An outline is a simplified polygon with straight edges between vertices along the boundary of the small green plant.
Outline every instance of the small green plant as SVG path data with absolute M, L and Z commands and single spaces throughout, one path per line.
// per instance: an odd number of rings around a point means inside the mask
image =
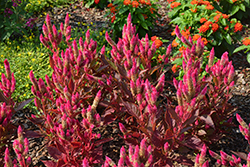
M 249 52 L 250 50 L 250 37 L 245 37 L 242 41 L 242 43 L 243 45 L 239 47 L 234 50 L 234 53 L 244 50 L 245 50 L 244 53 L 248 53 L 248 54 L 247 55 L 247 60 L 250 64 L 250 53 L 247 52 Z
M 113 39 L 117 39 L 121 37 L 122 33 L 122 30 L 126 22 L 127 17 L 129 13 L 131 13 L 132 21 L 133 24 L 136 25 L 136 33 L 138 33 L 140 38 L 144 37 L 147 33 L 151 38 L 151 31 L 154 27 L 155 21 L 158 16 L 159 18 L 159 14 L 157 13 L 157 9 L 158 9 L 157 5 L 153 3 L 148 0 L 136 0 L 132 1 L 128 0 L 116 0 L 112 5 L 112 3 L 108 5 L 110 9 L 106 15 L 110 17 L 111 27 L 113 35 Z
M 24 9 L 27 3 L 27 1 L 26 0 L 20 1 L 18 1 L 4 0 L 0 1 L 0 29 L 1 33 L 0 34 L 0 38 L 2 41 L 8 39 L 14 34 L 27 34 L 26 26 L 27 20 L 30 21 L 28 25 L 27 23 L 27 26 L 31 26 L 32 25 L 32 21 L 27 19 L 29 19 L 31 17 L 32 13 L 27 13 Z

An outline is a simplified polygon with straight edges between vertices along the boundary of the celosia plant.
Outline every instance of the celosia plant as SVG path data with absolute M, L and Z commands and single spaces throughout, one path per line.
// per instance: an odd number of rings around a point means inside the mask
M 6 147 L 4 160 L 5 162 L 5 167 L 17 167 L 18 165 L 18 164 L 22 167 L 29 167 L 30 164 L 31 166 L 32 160 L 31 162 L 31 157 L 26 158 L 29 151 L 29 142 L 27 138 L 24 138 L 22 129 L 20 125 L 19 126 L 17 131 L 18 139 L 14 140 L 13 144 L 13 148 L 15 153 L 17 157 L 17 161 L 16 159 L 12 160 L 10 154 L 8 147 L 7 149 Z
M 124 141 L 129 147 L 128 153 L 122 148 L 118 165 L 137 166 L 173 166 L 177 163 L 200 166 L 204 161 L 205 148 L 204 143 L 210 144 L 221 136 L 221 127 L 230 125 L 230 105 L 226 102 L 230 97 L 230 90 L 234 83 L 234 70 L 232 63 L 228 61 L 227 53 L 224 53 L 221 60 L 213 65 L 214 50 L 211 51 L 206 71 L 208 75 L 201 77 L 202 69 L 201 70 L 202 55 L 204 51 L 204 45 L 200 37 L 196 43 L 183 37 L 177 27 L 175 33 L 188 47 L 183 50 L 183 63 L 182 67 L 184 71 L 183 81 L 166 81 L 165 75 L 170 68 L 169 59 L 171 52 L 171 44 L 167 49 L 165 54 L 153 66 L 152 61 L 156 51 L 156 42 L 150 43 L 148 35 L 140 39 L 132 22 L 130 13 L 123 28 L 122 38 L 116 44 L 110 37 L 108 33 L 105 34 L 106 40 L 112 46 L 111 56 L 106 56 L 105 46 L 101 49 L 100 53 L 96 53 L 97 43 L 91 39 L 87 30 L 84 43 L 81 37 L 78 46 L 76 40 L 71 43 L 53 38 L 57 31 L 50 23 L 46 22 L 48 32 L 44 31 L 45 38 L 41 34 L 41 42 L 52 51 L 54 56 L 50 56 L 50 63 L 53 70 L 52 78 L 45 76 L 46 85 L 42 78 L 36 79 L 32 71 L 30 73 L 30 78 L 33 85 L 31 89 L 35 97 L 35 105 L 41 114 L 28 118 L 39 127 L 40 132 L 35 132 L 46 138 L 48 152 L 56 161 L 51 160 L 43 161 L 46 166 L 95 166 L 99 165 L 108 166 L 116 166 L 108 157 L 105 162 L 102 158 L 102 143 L 112 139 L 101 139 L 101 135 L 95 132 L 95 128 L 111 122 L 116 119 L 120 121 L 119 125 Z M 177 150 L 181 151 L 184 146 L 203 151 L 195 163 L 185 157 L 175 156 L 173 151 Z M 161 97 L 166 83 L 172 83 L 177 90 L 177 98 L 166 97 L 166 106 L 162 105 Z M 58 50 L 59 42 L 66 42 L 69 47 L 64 51 Z M 209 165 L 206 161 L 204 167 Z M 46 21 L 50 20 L 48 15 Z M 46 39 L 46 32 L 49 39 Z M 62 33 L 62 38 L 66 35 Z
M 113 1 L 115 2 L 108 5 L 110 9 L 106 15 L 110 17 L 111 24 L 111 29 L 113 29 L 113 39 L 116 39 L 115 41 L 119 41 L 117 39 L 120 38 L 122 34 L 122 30 L 124 25 L 126 22 L 126 18 L 129 13 L 131 13 L 132 21 L 133 24 L 136 25 L 136 31 L 139 35 L 140 38 L 145 37 L 146 33 L 150 36 L 151 36 L 151 32 L 154 27 L 155 21 L 159 15 L 157 12 L 158 8 L 156 4 L 155 4 L 149 0 L 120 0 L 116 1 Z

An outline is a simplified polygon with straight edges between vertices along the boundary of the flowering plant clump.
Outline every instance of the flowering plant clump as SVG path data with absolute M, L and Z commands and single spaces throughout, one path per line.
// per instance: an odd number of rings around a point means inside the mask
M 229 14 L 235 18 L 242 20 L 243 19 L 249 19 L 250 15 L 249 11 L 250 9 L 250 4 L 248 0 L 221 0 L 219 1 L 213 0 L 213 5 L 217 10 L 222 11 L 227 14 Z
M 105 37 L 111 48 L 110 54 L 106 52 L 106 45 L 97 53 L 97 42 L 90 38 L 90 32 L 86 32 L 85 41 L 81 38 L 77 41 L 70 42 L 66 39 L 72 34 L 68 27 L 69 17 L 66 16 L 65 23 L 60 25 L 61 33 L 51 24 L 49 14 L 46 19 L 46 23 L 43 27 L 43 33 L 40 37 L 42 44 L 54 54 L 48 56 L 53 71 L 52 76 L 45 76 L 45 82 L 42 78 L 36 79 L 32 70 L 29 75 L 32 83 L 31 91 L 35 97 L 34 102 L 41 114 L 33 115 L 29 118 L 40 130 L 31 134 L 35 136 L 44 136 L 47 140 L 47 148 L 50 156 L 57 161 L 49 160 L 43 161 L 46 166 L 106 166 L 115 166 L 115 162 L 108 158 L 102 159 L 102 144 L 113 139 L 111 138 L 103 138 L 95 129 L 118 119 L 122 137 L 129 148 L 127 153 L 124 147 L 121 148 L 118 166 L 173 166 L 177 163 L 200 166 L 205 162 L 204 167 L 208 167 L 208 162 L 203 161 L 206 150 L 204 144 L 209 144 L 222 136 L 222 128 L 231 126 L 230 119 L 232 113 L 228 100 L 231 95 L 230 91 L 234 83 L 234 68 L 228 58 L 228 53 L 223 54 L 221 60 L 214 64 L 214 49 L 212 49 L 208 57 L 209 61 L 206 67 L 207 76 L 201 76 L 202 71 L 201 66 L 204 44 L 200 37 L 195 44 L 192 39 L 187 40 L 181 34 L 177 25 L 175 33 L 188 47 L 183 50 L 183 62 L 182 67 L 184 71 L 183 81 L 172 80 L 166 80 L 166 75 L 170 69 L 169 59 L 172 49 L 170 44 L 155 65 L 151 64 L 158 45 L 155 38 L 151 44 L 148 35 L 140 39 L 132 22 L 131 14 L 129 14 L 122 31 L 122 36 L 117 43 L 112 40 L 107 31 Z M 180 151 L 187 147 L 202 151 L 195 163 L 186 157 L 173 155 L 175 150 Z M 168 83 L 173 84 L 177 91 L 175 99 L 167 95 L 166 105 L 160 100 L 163 93 L 164 86 Z M 69 46 L 66 50 L 62 50 L 57 46 L 62 42 Z M 8 149 L 5 153 L 6 163 L 10 163 Z M 27 155 L 17 147 L 20 142 L 19 138 L 19 143 L 15 142 L 15 147 L 23 155 Z M 28 159 L 21 157 L 23 163 L 29 163 Z
M 243 30 L 243 27 L 240 21 L 232 17 L 232 15 L 224 13 L 214 7 L 212 2 L 208 1 L 198 0 L 199 1 L 194 0 L 177 1 L 170 3 L 169 8 L 173 9 L 169 14 L 171 19 L 172 19 L 171 23 L 179 26 L 181 30 L 187 31 L 188 30 L 190 34 L 200 36 L 204 39 L 205 49 L 210 50 L 214 47 L 216 55 L 221 55 L 223 52 L 228 51 L 230 56 L 233 52 L 234 48 L 234 44 L 241 39 L 239 32 Z M 171 3 L 180 2 L 181 4 L 176 7 L 171 7 Z M 188 34 L 185 39 L 188 39 Z
M 123 27 L 126 22 L 126 17 L 130 12 L 132 17 L 132 23 L 137 26 L 136 27 L 136 31 L 139 35 L 140 38 L 144 37 L 147 32 L 150 37 L 151 35 L 151 31 L 154 27 L 155 21 L 159 15 L 157 12 L 158 6 L 149 0 L 133 0 L 135 1 L 127 0 L 121 0 L 117 1 L 114 1 L 114 3 L 110 3 L 108 6 L 110 9 L 106 15 L 110 17 L 111 27 L 113 35 L 113 39 L 117 39 L 121 37 Z

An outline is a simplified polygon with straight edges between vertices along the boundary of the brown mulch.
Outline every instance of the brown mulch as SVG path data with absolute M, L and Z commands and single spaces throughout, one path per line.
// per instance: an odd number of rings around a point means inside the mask
M 246 59 L 246 54 L 242 52 L 230 56 L 230 58 L 233 62 L 238 78 L 239 78 L 235 85 L 233 92 L 233 96 L 229 103 L 238 108 L 236 112 L 240 114 L 244 120 L 248 123 L 250 122 L 249 112 L 250 106 L 250 96 L 248 95 L 250 91 L 250 66 Z M 55 8 L 51 9 L 46 13 L 49 13 L 51 17 L 52 23 L 58 25 L 65 20 L 66 13 L 71 13 L 70 21 L 70 25 L 77 27 L 79 27 L 78 22 L 83 22 L 87 24 L 85 26 L 80 27 L 86 30 L 86 26 L 91 26 L 91 21 L 97 26 L 92 28 L 96 29 L 103 28 L 103 27 L 108 28 L 108 19 L 103 17 L 107 9 L 103 10 L 97 9 L 95 8 L 87 9 L 83 7 L 81 9 L 80 4 L 76 3 L 69 7 L 61 8 Z M 218 153 L 222 150 L 231 155 L 231 150 L 244 152 L 245 151 L 249 151 L 247 142 L 239 131 L 238 127 L 234 127 L 230 135 L 225 135 L 222 139 L 210 147 L 210 149 Z M 121 134 L 117 120 L 99 130 L 104 138 L 113 136 L 114 140 L 103 145 L 104 155 L 109 157 L 114 160 L 117 161 L 119 157 L 119 150 L 124 144 L 123 140 L 120 137 Z M 159 18 L 158 24 L 153 31 L 153 35 L 172 41 L 173 38 L 170 34 L 173 29 L 173 27 L 169 25 L 169 20 L 167 16 L 168 11 L 166 8 L 167 4 L 167 0 L 159 0 L 160 7 L 159 12 L 163 17 Z M 51 159 L 45 147 L 46 141 L 42 138 L 29 138 L 30 145 L 29 148 L 30 149 L 29 156 L 32 158 L 33 166 L 44 166 L 41 160 Z M 16 113 L 13 119 L 15 124 L 17 125 L 21 124 L 26 130 L 37 130 L 37 127 L 25 118 L 31 116 L 31 111 L 27 108 Z M 40 31 L 45 18 L 44 16 L 37 21 L 37 26 Z M 195 156 L 192 151 L 188 156 L 193 160 Z M 216 166 L 215 161 L 211 159 L 210 165 Z M 250 36 L 250 31 L 246 31 L 244 36 Z M 236 119 L 232 120 L 238 125 Z M 248 26 L 250 22 L 244 23 Z

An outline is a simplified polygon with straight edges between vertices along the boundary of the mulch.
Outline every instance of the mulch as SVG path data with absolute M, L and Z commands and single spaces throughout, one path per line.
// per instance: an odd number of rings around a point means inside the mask
M 246 54 L 242 52 L 230 56 L 230 60 L 232 61 L 236 71 L 236 75 L 238 76 L 238 80 L 235 85 L 233 92 L 233 96 L 230 102 L 233 106 L 237 107 L 236 113 L 239 113 L 248 124 L 250 121 L 249 111 L 250 107 L 250 98 L 249 94 L 250 90 L 249 83 L 250 85 L 250 66 L 246 59 Z M 102 10 L 94 8 L 89 9 L 82 7 L 80 3 L 75 3 L 68 7 L 60 8 L 51 8 L 46 12 L 50 14 L 53 24 L 60 25 L 64 20 L 67 12 L 71 14 L 70 21 L 70 25 L 77 27 L 79 27 L 78 22 L 86 23 L 86 26 L 81 25 L 83 29 L 87 29 L 87 25 L 91 26 L 91 22 L 97 26 L 92 29 L 97 29 L 105 27 L 108 27 L 108 19 L 103 17 L 107 9 Z M 239 131 L 236 119 L 234 118 L 233 120 L 237 126 L 233 128 L 231 134 L 225 135 L 222 139 L 210 146 L 210 149 L 218 153 L 222 150 L 231 155 L 231 150 L 245 152 L 249 151 L 247 142 Z M 109 157 L 115 161 L 118 161 L 120 148 L 125 145 L 120 135 L 122 135 L 119 129 L 118 121 L 116 121 L 99 129 L 98 129 L 102 137 L 113 137 L 114 140 L 103 145 L 104 155 Z M 46 140 L 43 138 L 30 138 L 29 155 L 32 159 L 32 166 L 44 166 L 41 160 L 51 159 L 46 148 Z M 158 21 L 157 25 L 153 31 L 153 35 L 172 41 L 173 37 L 169 34 L 173 31 L 173 27 L 169 23 L 169 19 L 167 15 L 168 10 L 166 9 L 167 1 L 161 0 L 158 2 L 161 6 L 159 13 L 163 16 Z M 25 118 L 31 116 L 32 111 L 28 109 L 17 111 L 13 119 L 15 124 L 17 125 L 21 124 L 26 130 L 37 130 L 37 127 Z M 37 26 L 40 32 L 45 19 L 45 16 L 38 19 Z M 215 161 L 208 156 L 207 158 L 211 160 L 210 166 L 216 166 Z M 195 157 L 192 151 L 187 156 L 194 160 Z M 250 32 L 248 31 L 243 34 L 243 36 L 250 36 Z M 249 27 L 250 22 L 244 23 Z M 168 43 L 164 45 L 168 46 Z

